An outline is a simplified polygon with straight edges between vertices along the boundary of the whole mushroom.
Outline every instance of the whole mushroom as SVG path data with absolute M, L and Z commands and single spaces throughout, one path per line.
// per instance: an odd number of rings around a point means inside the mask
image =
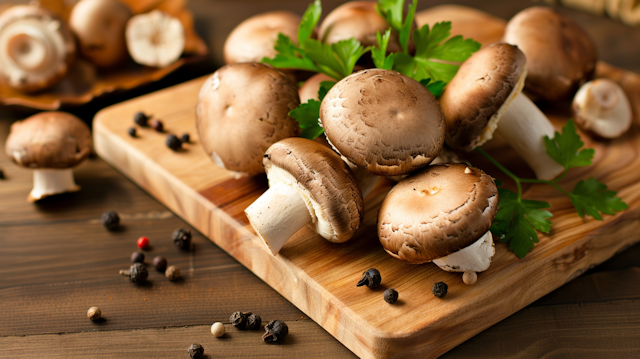
M 320 88 L 322 82 L 326 82 L 328 81 L 335 82 L 335 79 L 325 74 L 321 73 L 317 73 L 306 80 L 302 86 L 298 90 L 300 98 L 300 103 L 305 103 L 311 99 L 318 101 L 319 99 L 318 92 Z
M 6 153 L 17 164 L 34 170 L 34 186 L 27 199 L 32 202 L 60 193 L 77 191 L 81 188 L 75 183 L 72 168 L 80 163 L 90 155 L 92 141 L 90 130 L 85 123 L 73 115 L 62 112 L 43 112 L 13 124 L 6 145 Z
M 622 88 L 614 81 L 607 79 L 598 79 L 585 83 L 578 91 L 573 99 L 572 108 L 573 117 L 576 123 L 582 130 L 602 138 L 611 139 L 619 137 L 623 134 L 630 128 L 632 121 L 632 110 L 628 99 Z
M 141 14 L 134 16 L 128 21 L 125 32 L 126 42 L 129 53 L 135 62 L 143 65 L 155 67 L 165 67 L 173 63 L 178 60 L 184 51 L 186 40 L 184 27 L 179 19 L 159 10 L 154 10 L 148 13 Z

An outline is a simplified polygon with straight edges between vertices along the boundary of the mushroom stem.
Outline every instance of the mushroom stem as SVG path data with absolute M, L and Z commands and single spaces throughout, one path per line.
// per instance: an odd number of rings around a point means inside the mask
M 433 263 L 442 269 L 449 272 L 464 272 L 468 271 L 481 272 L 489 268 L 492 259 L 495 253 L 495 247 L 491 233 L 489 230 L 473 244 L 462 249 L 447 256 L 433 260 Z
M 377 182 L 379 180 L 380 176 L 375 175 L 348 162 L 347 163 L 349 166 L 359 188 L 364 199 L 370 193 L 374 186 Z
M 263 239 L 265 243 L 274 255 L 278 253 L 288 239 L 304 226 L 312 222 L 312 218 L 305 201 L 298 191 L 292 186 L 285 183 L 277 183 L 272 186 L 245 210 L 245 212 L 252 226 L 258 235 Z
M 544 141 L 544 136 L 554 137 L 555 129 L 548 119 L 528 97 L 521 93 L 516 96 L 508 107 L 507 107 L 498 124 L 497 131 L 506 139 L 509 144 L 532 169 L 535 173 L 537 178 L 543 180 L 551 180 L 557 177 L 564 171 L 564 167 L 557 163 L 546 153 L 546 149 Z
M 36 201 L 48 196 L 68 192 L 74 192 L 80 190 L 80 186 L 75 183 L 72 169 L 38 169 L 34 171 L 34 186 L 27 199 L 32 202 Z

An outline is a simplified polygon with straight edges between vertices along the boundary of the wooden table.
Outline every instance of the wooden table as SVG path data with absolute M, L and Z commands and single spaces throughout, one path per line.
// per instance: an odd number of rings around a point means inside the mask
M 83 188 L 81 192 L 53 197 L 36 204 L 27 203 L 25 199 L 31 187 L 31 172 L 13 165 L 2 150 L 0 164 L 8 179 L 0 181 L 0 358 L 68 358 L 72 357 L 163 358 L 188 357 L 186 350 L 191 343 L 201 343 L 209 357 L 310 357 L 345 358 L 355 356 L 296 308 L 221 250 L 199 234 L 194 235 L 195 251 L 187 252 L 176 249 L 169 238 L 173 230 L 188 225 L 98 158 L 91 159 L 76 170 L 77 181 Z M 444 358 L 541 358 L 636 358 L 640 356 L 640 245 L 636 245 L 447 353 Z M 97 111 L 105 106 L 214 71 L 221 62 L 221 50 L 225 37 L 235 24 L 250 15 L 272 9 L 289 9 L 302 13 L 308 2 L 289 0 L 266 1 L 246 0 L 191 0 L 190 5 L 197 17 L 196 28 L 207 40 L 213 55 L 210 61 L 185 68 L 157 83 L 137 90 L 101 99 L 71 111 L 89 122 Z M 596 40 L 602 60 L 640 73 L 640 31 L 594 16 L 563 10 L 584 25 Z M 148 236 L 153 248 L 146 253 L 148 262 L 160 254 L 182 269 L 184 280 L 173 284 L 156 272 L 150 273 L 150 285 L 136 287 L 117 271 L 128 267 L 130 254 L 136 250 L 136 238 Z M 280 319 L 289 323 L 290 335 L 281 345 L 265 345 L 260 338 L 262 332 L 236 330 L 228 324 L 230 314 L 237 310 L 257 312 L 265 321 Z M 486 2 L 458 1 L 505 18 L 532 4 L 525 0 L 505 0 Z M 15 108 L 0 108 L 0 145 L 3 149 L 11 122 L 30 114 Z M 115 210 L 122 216 L 123 229 L 117 232 L 108 232 L 101 226 L 100 215 L 106 210 Z M 100 306 L 107 321 L 95 324 L 85 317 L 90 306 Z M 209 332 L 210 325 L 218 320 L 226 324 L 228 335 L 217 340 Z M 324 0 L 326 12 L 342 1 Z M 422 0 L 419 9 L 445 2 Z

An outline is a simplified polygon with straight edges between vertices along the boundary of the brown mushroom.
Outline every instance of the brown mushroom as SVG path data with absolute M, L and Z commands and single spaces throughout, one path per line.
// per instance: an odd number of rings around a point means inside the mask
M 51 87 L 61 79 L 67 72 L 75 57 L 75 39 L 65 23 L 51 12 L 36 5 L 16 5 L 4 11 L 0 16 L 0 73 L 5 81 L 10 87 L 29 92 L 39 91 Z
M 333 243 L 342 243 L 352 238 L 362 222 L 364 204 L 362 195 L 350 170 L 337 154 L 330 149 L 311 140 L 300 138 L 288 138 L 273 144 L 266 152 L 263 159 L 264 165 L 269 181 L 269 189 L 245 210 L 247 217 L 259 236 L 263 239 L 273 254 L 277 254 L 288 239 L 304 226 L 310 224 L 319 235 Z
M 80 163 L 89 156 L 91 149 L 91 134 L 87 125 L 78 118 L 70 114 L 62 112 L 43 112 L 13 124 L 6 145 L 6 153 L 14 162 L 24 167 L 34 169 L 34 186 L 27 200 L 31 202 L 60 193 L 77 191 L 81 188 L 75 183 L 72 168 Z
M 267 65 L 255 63 L 227 64 L 209 77 L 202 87 L 198 98 L 196 124 L 200 140 L 206 152 L 217 165 L 231 171 L 236 172 L 237 176 L 258 174 L 263 172 L 262 158 L 266 150 L 273 144 L 284 138 L 295 136 L 299 133 L 298 123 L 287 113 L 299 106 L 299 97 L 296 83 L 282 72 Z
M 127 6 L 118 0 L 82 0 L 74 5 L 69 18 L 69 25 L 78 39 L 80 53 L 97 66 L 103 68 L 111 67 L 120 63 L 128 57 L 127 49 L 125 41 L 125 30 L 127 22 L 131 16 L 131 12 Z
M 553 8 L 541 7 L 532 7 L 524 10 L 514 16 L 506 26 L 503 41 L 516 46 L 524 53 L 527 59 L 527 75 L 525 87 L 525 91 L 536 99 L 555 101 L 572 96 L 579 86 L 593 77 L 597 60 L 595 45 L 589 35 L 576 23 Z
M 305 103 L 311 99 L 318 101 L 319 100 L 318 93 L 321 83 L 327 81 L 335 82 L 335 79 L 325 74 L 321 73 L 317 73 L 308 79 L 298 90 L 300 98 L 301 103 Z
M 611 80 L 602 78 L 585 83 L 578 91 L 573 99 L 572 108 L 573 116 L 577 125 L 583 130 L 601 138 L 612 139 L 619 137 L 623 134 L 630 128 L 632 121 L 632 110 L 628 99 L 622 88 L 615 82 Z
M 135 62 L 146 66 L 159 67 L 165 67 L 173 63 L 179 59 L 184 50 L 186 41 L 184 28 L 180 20 L 166 13 L 159 10 L 154 10 L 148 13 L 141 14 L 134 16 L 128 21 L 125 32 L 126 42 L 129 53 Z

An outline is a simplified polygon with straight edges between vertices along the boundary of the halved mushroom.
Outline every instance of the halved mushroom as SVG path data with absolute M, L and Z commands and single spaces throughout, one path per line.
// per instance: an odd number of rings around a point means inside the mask
M 310 224 L 319 235 L 333 243 L 341 243 L 350 239 L 362 224 L 364 202 L 355 180 L 349 169 L 336 153 L 324 146 L 308 139 L 298 138 L 288 138 L 273 144 L 266 152 L 263 159 L 264 166 L 269 180 L 269 189 L 245 210 L 247 217 L 259 236 L 263 239 L 273 254 L 277 254 L 288 239 L 304 226 Z
M 196 124 L 200 140 L 206 152 L 217 165 L 233 172 L 238 176 L 253 175 L 264 172 L 262 158 L 266 150 L 273 144 L 282 139 L 298 135 L 299 131 L 298 123 L 289 116 L 289 112 L 299 106 L 299 97 L 296 83 L 285 74 L 267 65 L 255 63 L 225 65 L 209 77 L 202 87 L 198 98 Z
M 113 67 L 128 57 L 127 49 L 125 41 L 125 30 L 127 22 L 131 16 L 131 12 L 127 6 L 118 0 L 82 0 L 74 5 L 69 18 L 69 24 L 79 41 L 81 54 L 97 66 L 103 68 Z
M 607 79 L 596 79 L 596 80 L 585 83 L 576 94 L 573 100 L 572 107 L 573 115 L 576 123 L 582 130 L 600 137 L 608 139 L 613 139 L 619 137 L 623 134 L 630 128 L 632 121 L 632 110 L 628 99 L 622 88 L 614 81 Z
M 75 183 L 72 168 L 87 158 L 91 150 L 91 134 L 87 125 L 75 116 L 62 112 L 43 112 L 13 124 L 6 145 L 6 153 L 14 162 L 24 167 L 34 169 L 34 186 L 27 199 L 28 201 L 33 202 L 49 196 L 61 193 L 78 191 L 80 187 Z
M 422 171 L 403 180 L 396 184 L 384 200 L 378 215 L 378 233 L 380 241 L 387 252 L 395 258 L 411 263 L 418 264 L 432 261 L 442 269 L 448 271 L 462 272 L 469 271 L 480 272 L 487 269 L 495 252 L 492 236 L 489 230 L 498 208 L 498 191 L 492 178 L 481 170 L 462 164 L 431 165 Z
M 178 60 L 185 48 L 185 33 L 184 28 L 180 20 L 165 13 L 159 10 L 154 10 L 150 12 L 134 16 L 128 21 L 125 34 L 126 36 L 126 42 L 129 53 L 135 62 L 143 65 L 155 67 L 164 67 L 169 65 Z
M 59 81 L 68 71 L 75 57 L 75 39 L 65 23 L 51 12 L 36 5 L 16 5 L 2 12 L 0 16 L 0 73 L 9 86 L 27 92 L 39 91 L 50 87 Z

